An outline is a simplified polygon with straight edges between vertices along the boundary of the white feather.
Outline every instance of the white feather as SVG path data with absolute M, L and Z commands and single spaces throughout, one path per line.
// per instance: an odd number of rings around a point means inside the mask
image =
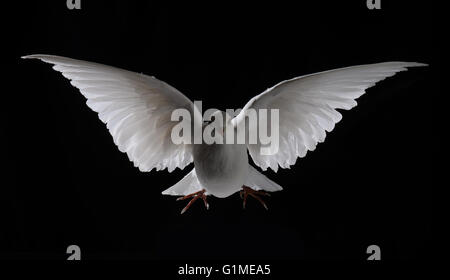
M 188 195 L 202 190 L 202 187 L 198 180 L 195 168 L 190 172 L 181 180 L 177 183 L 171 187 L 167 189 L 162 192 L 163 195 Z
M 245 185 L 252 188 L 252 189 L 259 190 L 264 190 L 269 192 L 273 192 L 282 190 L 283 188 L 279 185 L 271 180 L 251 166 L 249 165 L 248 164 L 249 171 L 247 179 Z
M 336 109 L 350 109 L 357 105 L 355 99 L 364 94 L 366 89 L 378 82 L 399 72 L 407 70 L 407 67 L 426 66 L 426 64 L 411 62 L 388 62 L 356 66 L 332 70 L 299 77 L 282 82 L 254 97 L 245 105 L 243 110 L 232 120 L 233 126 L 238 126 L 245 118 L 245 111 L 250 108 L 257 109 L 279 109 L 279 139 L 280 146 L 278 152 L 273 155 L 260 155 L 261 144 L 248 144 L 248 150 L 255 164 L 265 170 L 269 167 L 276 172 L 278 167 L 287 168 L 291 165 L 295 164 L 297 157 L 304 157 L 307 151 L 313 151 L 318 143 L 324 141 L 326 133 L 332 130 L 337 122 L 341 121 L 341 115 Z M 247 127 L 248 130 L 256 129 Z
M 97 112 L 102 122 L 106 123 L 107 127 L 120 151 L 126 152 L 129 158 L 140 171 L 147 172 L 155 168 L 159 170 L 167 168 L 170 173 L 177 167 L 182 169 L 193 161 L 191 149 L 185 145 L 174 145 L 170 138 L 172 128 L 176 123 L 170 120 L 171 112 L 178 108 L 186 108 L 193 114 L 194 106 L 192 102 L 180 92 L 168 84 L 153 77 L 105 65 L 62 57 L 49 55 L 29 55 L 21 58 L 38 59 L 48 63 L 54 64 L 53 69 L 62 73 L 63 76 L 70 80 L 72 85 L 78 88 L 87 99 L 87 104 L 93 111 Z

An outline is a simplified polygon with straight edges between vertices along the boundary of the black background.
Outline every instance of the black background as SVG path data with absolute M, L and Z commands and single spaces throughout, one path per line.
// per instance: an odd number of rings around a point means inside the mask
M 382 1 L 382 10 L 368 10 L 364 1 L 297 2 L 296 4 L 256 4 L 249 6 L 224 2 L 206 5 L 159 4 L 148 1 L 82 1 L 82 10 L 67 10 L 65 1 L 45 3 L 38 1 L 23 2 L 3 12 L 14 16 L 7 22 L 8 58 L 12 72 L 3 102 L 6 164 L 1 199 L 0 257 L 5 258 L 40 258 L 65 259 L 67 246 L 75 243 L 81 247 L 83 259 L 227 260 L 244 261 L 288 259 L 348 259 L 365 260 L 367 245 L 380 245 L 383 259 L 429 259 L 433 240 L 432 227 L 433 152 L 436 142 L 432 108 L 438 92 L 432 77 L 438 63 L 437 50 L 433 42 L 432 9 L 430 1 Z M 198 202 L 184 215 L 179 214 L 185 203 L 159 193 L 181 179 L 193 166 L 181 171 L 140 173 L 116 147 L 104 125 L 86 105 L 84 97 L 46 63 L 19 59 L 23 54 L 45 53 L 98 62 L 152 75 L 171 84 L 193 100 L 203 100 L 203 108 L 235 108 L 279 81 L 301 75 L 346 66 L 387 61 L 417 61 L 431 64 L 426 68 L 415 68 L 380 83 L 359 99 L 357 108 L 343 112 L 343 119 L 325 141 L 289 170 L 264 173 L 285 188 L 267 200 L 269 211 L 264 210 L 255 200 L 250 200 L 245 211 L 238 194 L 225 199 L 209 198 L 211 207 L 208 211 Z

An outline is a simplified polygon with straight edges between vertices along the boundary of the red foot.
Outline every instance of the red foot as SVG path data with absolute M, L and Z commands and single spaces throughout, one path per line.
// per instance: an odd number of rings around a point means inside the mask
M 177 202 L 179 200 L 184 200 L 193 197 L 186 206 L 182 209 L 181 214 L 185 213 L 196 200 L 201 197 L 203 199 L 206 209 L 209 209 L 209 204 L 208 204 L 206 199 L 205 190 L 202 190 L 197 192 L 181 197 L 177 198 Z
M 264 202 L 258 195 L 270 196 L 271 195 L 267 192 L 262 190 L 257 191 L 252 189 L 252 188 L 245 186 L 243 186 L 241 192 L 240 190 L 240 195 L 243 200 L 243 207 L 245 210 L 247 197 L 249 195 L 253 197 L 259 201 L 264 207 L 267 211 L 268 209 L 268 208 L 266 204 Z

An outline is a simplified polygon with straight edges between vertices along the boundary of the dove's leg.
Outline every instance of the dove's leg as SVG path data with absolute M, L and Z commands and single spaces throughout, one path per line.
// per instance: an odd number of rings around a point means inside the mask
M 245 186 L 243 186 L 241 192 L 240 190 L 240 195 L 243 200 L 243 207 L 245 210 L 247 197 L 249 195 L 253 197 L 259 201 L 265 208 L 267 211 L 268 209 L 268 208 L 266 204 L 264 202 L 258 195 L 270 196 L 271 195 L 267 192 L 262 190 L 258 191 L 252 189 L 252 188 Z
M 202 190 L 197 192 L 181 197 L 177 198 L 177 202 L 179 200 L 184 200 L 192 197 L 192 198 L 186 206 L 182 209 L 181 214 L 185 213 L 196 200 L 201 197 L 204 202 L 206 209 L 209 209 L 209 204 L 208 204 L 206 199 L 205 190 Z

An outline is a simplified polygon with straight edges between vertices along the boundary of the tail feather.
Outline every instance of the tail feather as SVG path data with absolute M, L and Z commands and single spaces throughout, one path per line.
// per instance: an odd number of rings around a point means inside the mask
M 279 191 L 283 189 L 281 186 L 271 180 L 251 166 L 249 164 L 249 172 L 246 183 L 246 186 L 253 188 L 251 189 L 259 190 L 263 190 L 271 192 Z
M 181 180 L 177 183 L 171 187 L 167 189 L 162 192 L 163 195 L 177 195 L 175 196 L 182 195 L 186 195 L 202 190 L 201 185 L 198 180 L 197 177 L 196 173 L 195 168 L 190 172 Z
M 198 180 L 195 168 L 190 172 L 181 180 L 177 183 L 171 187 L 167 189 L 162 192 L 163 195 L 167 195 L 182 196 L 194 193 L 202 190 L 201 184 Z M 283 188 L 279 185 L 271 180 L 251 166 L 249 164 L 249 171 L 247 179 L 245 185 L 255 190 L 264 190 L 269 192 L 273 192 L 282 190 Z

